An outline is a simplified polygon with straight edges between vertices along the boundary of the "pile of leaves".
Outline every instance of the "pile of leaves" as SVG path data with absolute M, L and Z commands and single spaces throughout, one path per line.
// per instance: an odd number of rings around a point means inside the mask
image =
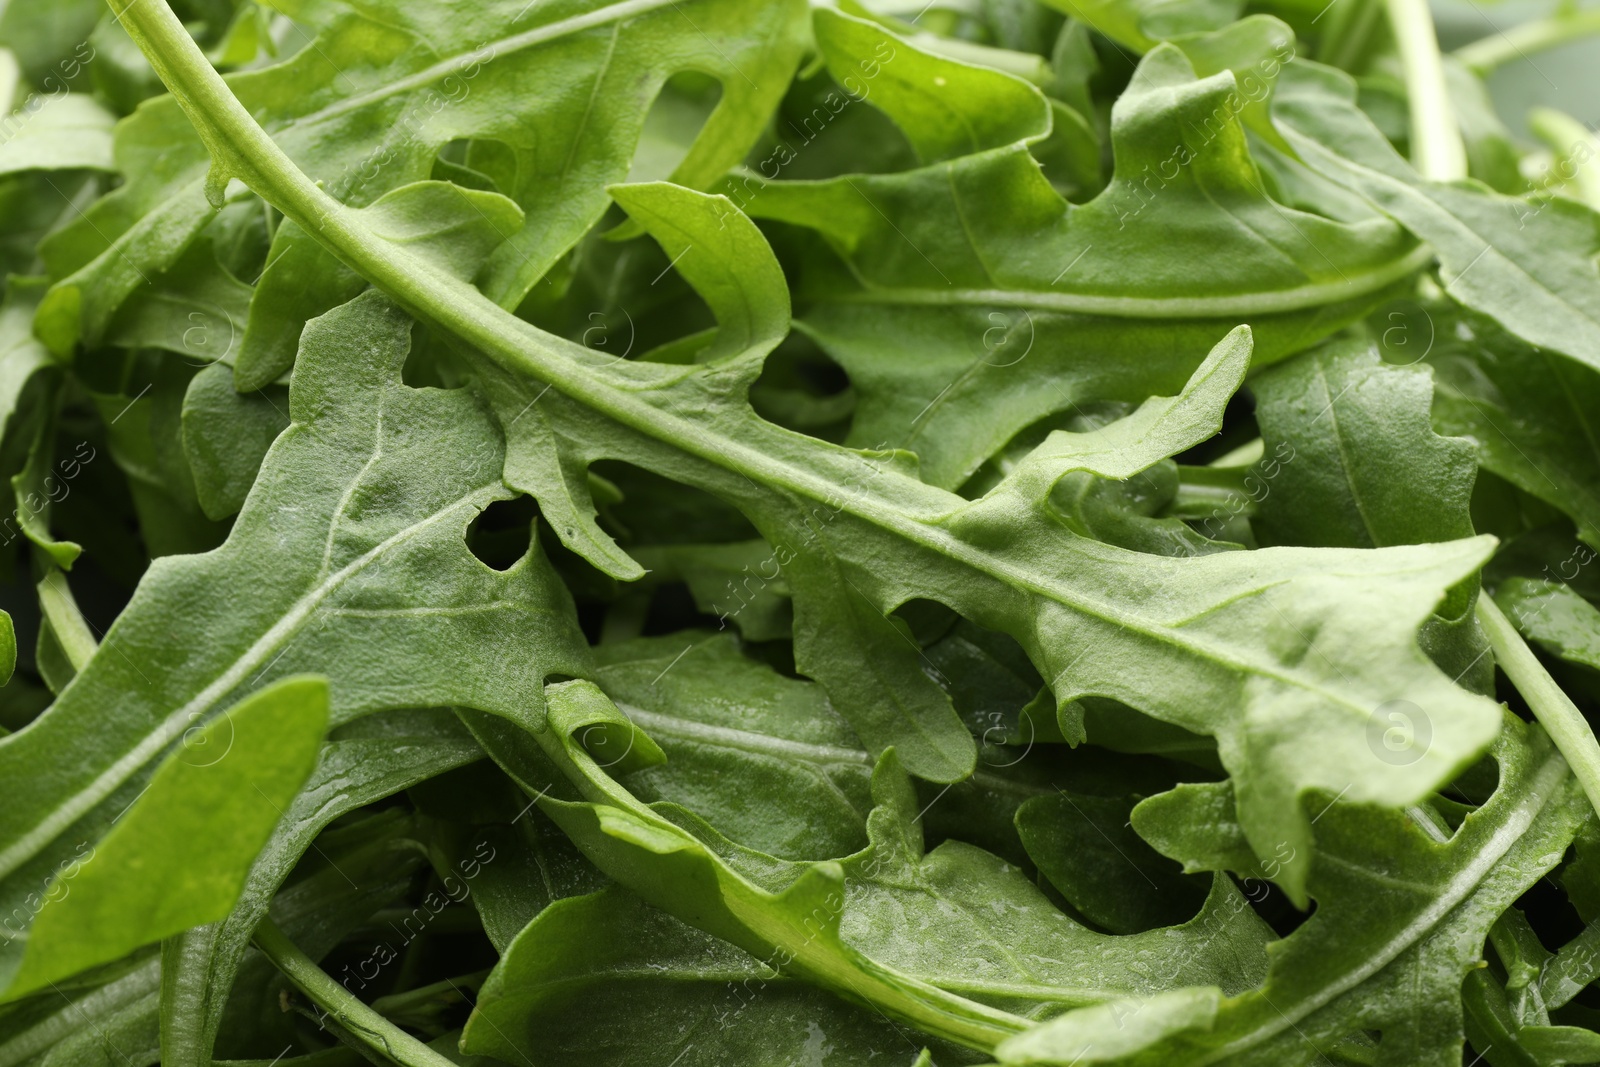
M 1600 29 L 1593 14 L 1569 9 L 1445 56 L 1422 0 L 454 0 L 16 0 L 0 6 L 0 439 L 5 685 L 0 694 L 0 1067 L 400 1064 L 625 1067 L 907 1064 L 1525 1067 L 1600 1061 L 1600 743 L 1600 193 L 1600 143 L 1575 119 L 1546 109 L 1513 136 L 1483 81 L 1498 64 Z

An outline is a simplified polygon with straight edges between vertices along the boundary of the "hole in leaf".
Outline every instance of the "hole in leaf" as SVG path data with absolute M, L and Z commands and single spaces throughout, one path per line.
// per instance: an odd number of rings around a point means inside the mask
M 522 496 L 507 500 L 496 501 L 483 510 L 470 524 L 466 533 L 466 543 L 475 556 L 486 565 L 498 571 L 507 571 L 523 558 L 529 550 L 534 524 L 539 517 L 539 509 L 531 496 Z
M 846 371 L 814 342 L 798 332 L 794 332 L 767 358 L 762 373 L 750 390 L 750 404 L 762 418 L 785 428 L 837 443 L 845 439 L 855 410 L 856 398 Z
M 696 71 L 684 71 L 670 77 L 653 103 L 644 121 L 627 180 L 631 182 L 666 180 L 683 160 L 722 96 L 722 85 L 716 78 Z
M 1523 913 L 1543 944 L 1551 946 L 1564 945 L 1582 932 L 1586 925 L 1584 917 L 1592 919 L 1600 915 L 1600 896 L 1592 887 L 1596 885 L 1593 873 L 1600 858 L 1594 855 L 1593 839 L 1568 848 L 1564 861 L 1557 869 L 1535 883 L 1518 900 L 1516 905 Z M 1600 1007 L 1600 997 L 1592 1003 Z
M 517 188 L 517 163 L 515 155 L 506 143 L 492 139 L 457 139 L 441 148 L 435 160 L 430 176 L 434 180 L 449 181 L 461 187 L 513 196 Z
M 1285 893 L 1276 885 L 1263 879 L 1252 878 L 1244 879 L 1234 876 L 1246 898 L 1254 905 L 1256 911 L 1280 937 L 1287 937 L 1313 916 L 1318 906 L 1314 899 L 1310 904 L 1308 910 L 1303 912 L 1296 908 Z
M 841 85 L 824 68 L 810 78 L 797 80 L 788 92 L 773 123 L 774 138 L 758 147 L 751 155 L 751 169 L 766 179 L 806 180 L 833 177 L 847 173 L 885 173 L 909 169 L 918 164 L 911 145 L 895 123 L 870 104 L 871 80 L 851 78 Z
M 599 507 L 602 526 L 625 546 L 709 544 L 749 541 L 760 537 L 753 525 L 736 509 L 704 491 L 676 482 L 622 461 L 606 460 L 593 464 L 591 474 L 603 479 L 615 489 L 615 500 Z
M 469 377 L 464 371 L 460 358 L 444 337 L 424 323 L 418 322 L 413 326 L 410 350 L 402 367 L 401 381 L 410 388 L 437 388 L 446 389 L 460 387 Z

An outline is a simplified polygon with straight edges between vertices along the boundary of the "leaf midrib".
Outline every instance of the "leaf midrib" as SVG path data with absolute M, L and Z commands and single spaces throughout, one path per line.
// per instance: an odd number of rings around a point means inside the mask
M 505 56 L 566 36 L 665 8 L 678 6 L 676 0 L 626 0 L 600 9 L 536 27 L 493 43 L 493 54 L 486 59 L 480 58 L 483 46 L 469 52 L 459 53 L 405 77 L 366 92 L 357 94 L 292 120 L 278 128 L 286 129 L 323 122 L 402 94 L 407 93 L 460 73 L 474 64 L 484 65 Z M 415 30 L 406 29 L 399 31 L 421 40 Z
M 1374 525 L 1368 514 L 1355 468 L 1350 457 L 1345 436 L 1342 431 L 1337 404 L 1344 394 L 1334 394 L 1327 373 L 1326 352 L 1318 352 L 1312 362 L 1313 369 L 1324 396 L 1328 398 L 1325 412 L 1330 419 L 1331 437 L 1335 448 L 1338 464 L 1350 493 L 1350 499 L 1368 539 L 1373 546 L 1382 546 Z M 1354 382 L 1348 389 L 1356 387 Z
M 1244 317 L 1309 310 L 1373 293 L 1423 268 L 1435 255 L 1425 244 L 1386 264 L 1334 281 L 1314 282 L 1286 289 L 1201 297 L 1128 297 L 1020 288 L 962 288 L 936 289 L 866 285 L 861 291 L 832 297 L 835 302 L 890 305 L 1004 307 L 1051 312 L 1090 314 L 1121 318 L 1155 319 Z
M 771 735 L 700 722 L 644 709 L 618 700 L 617 705 L 634 723 L 652 736 L 667 738 L 823 766 L 845 764 L 871 769 L 876 761 L 866 750 L 826 744 L 796 741 Z M 979 768 L 966 781 L 995 791 L 1028 796 L 1055 795 L 1054 787 L 1034 787 L 1012 778 L 986 772 Z
M 291 217 L 361 275 L 408 308 L 476 346 L 508 370 L 537 378 L 599 414 L 704 462 L 812 500 L 834 504 L 838 497 L 833 481 L 655 407 L 563 354 L 557 339 L 516 318 L 471 285 L 389 243 L 365 228 L 359 213 L 333 199 L 299 170 L 232 94 L 165 4 L 141 5 L 138 0 L 110 0 L 125 19 L 137 28 L 143 48 L 159 57 L 162 76 L 210 144 L 224 150 L 258 194 Z M 849 493 L 840 508 L 919 547 L 1075 611 L 1183 649 L 1188 655 L 1313 693 L 1365 720 L 1369 709 L 1298 672 L 1242 661 L 1227 651 L 1083 595 L 1047 586 L 1018 566 L 1011 566 L 918 518 L 889 507 L 864 505 L 862 493 Z M 953 510 L 960 498 L 907 478 L 907 486 Z M 1412 256 L 1430 254 L 1424 246 Z
M 231 148 L 236 162 L 255 179 L 256 190 L 356 270 L 411 311 L 442 326 L 489 355 L 508 370 L 546 382 L 580 404 L 628 428 L 751 481 L 831 505 L 839 501 L 834 482 L 728 436 L 714 433 L 601 378 L 560 350 L 557 340 L 500 308 L 474 286 L 448 274 L 366 229 L 358 212 L 331 198 L 300 172 L 205 64 L 194 80 L 204 87 L 214 80 L 200 107 L 191 99 L 189 111 L 198 123 L 221 124 L 214 137 Z M 928 520 L 862 500 L 865 494 L 851 493 L 839 509 L 931 553 L 953 559 L 975 571 L 1088 616 L 1183 649 L 1189 655 L 1315 693 L 1365 719 L 1369 709 L 1298 673 L 1246 662 L 1216 648 L 1082 594 L 1043 584 L 1022 567 L 1011 565 L 937 528 Z M 938 489 L 905 478 L 908 486 L 952 510 L 966 502 Z M 190 90 L 189 81 L 178 79 L 176 88 Z

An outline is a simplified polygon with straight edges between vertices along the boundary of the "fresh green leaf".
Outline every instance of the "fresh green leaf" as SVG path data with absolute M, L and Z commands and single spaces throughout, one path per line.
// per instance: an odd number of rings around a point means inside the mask
M 1537 95 L 1530 144 L 1507 130 L 1528 105 L 1492 67 L 1600 29 L 1584 12 L 1534 20 L 1445 57 L 1424 0 L 982 0 L 460 0 L 446 9 L 416 0 L 0 0 L 0 510 L 4 523 L 0 703 L 0 1067 L 290 1065 L 869 1063 L 1524 1067 L 1595 1059 L 1600 887 L 1596 462 L 1585 407 L 1597 372 L 1595 147 L 1573 99 Z M 209 769 L 183 762 L 243 721 L 250 738 Z
M 1014 865 L 955 841 L 924 855 L 910 784 L 890 754 L 874 773 L 869 848 L 841 862 L 797 863 L 774 859 L 729 841 L 677 805 L 645 806 L 608 776 L 602 761 L 623 771 L 660 762 L 660 751 L 591 684 L 578 682 L 551 691 L 551 732 L 539 735 L 541 759 L 496 728 L 478 735 L 595 863 L 652 903 L 738 946 L 776 970 L 804 977 L 951 1041 L 979 1048 L 1024 1024 L 1011 1010 L 1033 1015 L 1106 998 L 1147 981 L 1138 962 L 1159 954 L 1196 979 L 1245 988 L 1260 952 L 1260 922 L 1228 905 L 1238 892 L 1226 881 L 1216 882 L 1204 913 L 1183 927 L 1120 938 L 1094 933 L 1056 912 Z M 919 925 L 935 916 L 959 925 L 954 954 L 904 937 L 899 923 Z M 558 769 L 584 800 L 563 800 L 525 776 Z M 1034 950 L 1018 957 L 1016 944 L 1029 944 Z
M 1271 578 L 1233 552 L 1171 561 L 1124 554 L 1064 536 L 1030 496 L 1050 483 L 1043 463 L 967 507 L 897 470 L 896 460 L 837 449 L 778 430 L 723 398 L 743 395 L 775 336 L 733 359 L 691 367 L 596 363 L 590 351 L 556 341 L 494 309 L 478 291 L 427 269 L 397 246 L 357 227 L 340 244 L 343 253 L 382 271 L 432 318 L 497 358 L 480 366 L 499 411 L 512 416 L 542 402 L 547 435 L 563 430 L 564 464 L 620 455 L 736 502 L 776 546 L 805 531 L 809 547 L 784 566 L 796 603 L 797 664 L 833 690 L 870 749 L 899 748 L 915 774 L 946 780 L 962 777 L 973 764 L 974 747 L 948 703 L 882 613 L 917 596 L 938 599 L 980 624 L 1019 638 L 1067 713 L 1062 732 L 1081 737 L 1073 700 L 1084 695 L 1106 695 L 1196 732 L 1220 736 L 1223 761 L 1240 779 L 1243 816 L 1253 842 L 1266 853 L 1281 839 L 1309 848 L 1309 821 L 1297 798 L 1314 786 L 1352 789 L 1352 798 L 1401 804 L 1417 798 L 1471 761 L 1493 733 L 1492 710 L 1450 686 L 1410 640 L 1449 588 L 1477 568 L 1485 545 L 1471 542 L 1334 557 L 1280 552 Z M 719 200 L 656 185 L 616 194 L 642 205 L 647 225 L 667 197 L 677 200 L 676 223 L 745 261 L 737 276 L 767 292 L 762 277 L 779 269 L 756 235 Z M 1451 707 L 1422 760 L 1405 768 L 1374 757 L 1365 734 L 1374 707 L 1394 699 Z M 1224 652 L 1219 644 L 1244 618 L 1296 635 L 1286 664 L 1255 646 Z M 235 112 L 218 121 L 248 139 L 236 152 L 273 152 L 264 135 Z M 884 550 L 915 558 L 926 577 L 883 572 Z M 1136 590 L 1160 586 L 1166 615 L 1149 618 Z M 1039 583 L 1005 560 L 1027 542 L 1030 574 L 1071 576 Z M 296 177 L 278 191 L 310 204 L 324 195 Z M 1313 660 L 1293 613 L 1310 611 L 1319 647 Z M 1382 626 L 1352 606 L 1363 596 L 1383 596 Z M 1348 626 L 1331 626 L 1323 606 L 1337 602 L 1347 609 Z M 559 388 L 537 387 L 507 368 L 535 371 Z M 1105 643 L 1097 658 L 1067 651 L 1088 642 Z M 866 672 L 846 657 L 870 648 Z M 557 533 L 581 545 L 575 530 L 558 521 Z M 1352 672 L 1374 671 L 1363 685 L 1352 687 Z M 197 80 L 192 91 L 213 94 L 220 89 Z M 1196 693 L 1211 695 L 1213 707 L 1196 704 Z
M 1466 441 L 1436 436 L 1427 417 L 1434 393 L 1428 366 L 1388 366 L 1368 344 L 1336 342 L 1315 349 L 1259 377 L 1252 384 L 1264 444 L 1278 453 L 1292 455 L 1260 501 L 1256 529 L 1265 543 L 1362 547 L 1421 543 L 1467 537 L 1473 532 L 1469 508 L 1476 467 L 1471 447 Z
M 30 170 L 113 170 L 111 131 L 116 117 L 86 94 L 65 93 L 49 98 L 31 98 L 20 113 L 9 118 L 15 128 L 0 146 L 0 175 Z
M 1389 811 L 1332 799 L 1319 822 L 1316 855 L 1287 851 L 1270 862 L 1311 867 L 1309 890 L 1318 903 L 1316 914 L 1272 949 L 1270 975 L 1262 988 L 1217 1001 L 1124 1002 L 1120 1015 L 1156 1010 L 1155 1022 L 1137 1027 L 1137 1039 L 1102 1063 L 1187 1065 L 1227 1058 L 1240 1064 L 1307 1063 L 1357 1030 L 1381 1030 L 1380 1063 L 1450 1063 L 1460 1055 L 1462 1032 L 1461 982 L 1480 955 L 1491 924 L 1527 889 L 1558 862 L 1586 812 L 1564 762 L 1540 730 L 1510 718 L 1495 750 L 1501 781 L 1492 798 L 1452 829 L 1430 805 Z M 1218 817 L 1226 787 L 1192 786 L 1150 799 L 1134 812 L 1135 828 L 1160 850 L 1194 868 L 1213 869 L 1253 858 L 1238 850 L 1239 833 Z M 1017 1041 L 1017 1063 L 1069 1063 L 1082 1027 L 1069 1016 Z M 1254 879 L 1272 874 L 1252 864 L 1239 871 Z M 1008 1063 L 1009 1049 L 1002 1045 L 998 1059 Z
M 336 819 L 424 779 L 481 758 L 481 750 L 446 719 L 440 725 L 416 715 L 393 713 L 352 722 L 323 747 L 303 785 L 288 799 L 280 799 L 282 819 L 265 845 L 254 850 L 254 862 L 226 917 L 180 932 L 163 945 L 162 1006 L 162 1044 L 165 1063 L 209 1065 L 227 1000 L 253 931 L 293 866 L 310 847 L 317 834 Z
M 410 325 L 375 294 L 312 327 L 290 401 L 295 425 L 275 442 L 258 485 L 224 545 L 215 552 L 159 562 L 90 662 L 56 704 L 26 731 L 0 740 L 0 762 L 9 781 L 27 783 L 26 802 L 10 806 L 0 836 L 6 910 L 45 885 L 76 846 L 91 847 L 147 784 L 149 764 L 192 729 L 205 727 L 228 703 L 288 675 L 345 663 L 331 686 L 331 723 L 342 724 L 366 712 L 409 706 L 467 705 L 526 719 L 538 716 L 541 673 L 527 674 L 528 639 L 549 650 L 545 670 L 572 673 L 584 659 L 568 634 L 568 601 L 534 554 L 501 574 L 473 558 L 461 536 L 472 516 L 508 493 L 500 483 L 501 439 L 478 401 L 462 391 L 413 390 L 397 381 Z M 64 743 L 77 754 L 69 774 L 41 755 Z M 120 714 L 109 722 L 100 710 L 114 702 Z M 20 945 L 12 942 L 7 960 L 13 968 Z
M 633 1064 L 648 1056 L 677 1056 L 679 1065 L 705 1067 L 734 1062 L 845 1064 L 873 1061 L 910 1063 L 917 1053 L 916 1043 L 883 1017 L 782 976 L 744 952 L 684 924 L 615 887 L 591 896 L 569 898 L 550 907 L 522 932 L 484 988 L 464 1048 L 514 1064 L 535 1054 L 549 1064 Z M 940 1063 L 976 1062 L 968 1050 L 941 1044 Z
M 161 764 L 146 788 L 97 844 L 57 873 L 45 902 L 29 929 L 22 962 L 10 984 L 10 995 L 32 991 L 163 937 L 223 917 L 238 898 L 249 863 L 262 848 L 310 772 L 328 722 L 328 691 L 325 679 L 289 677 L 251 695 L 203 727 L 186 734 L 182 745 Z
M 822 268 L 801 290 L 816 299 L 801 324 L 851 375 L 861 402 L 848 444 L 916 449 L 928 481 L 953 489 L 1020 430 L 1044 416 L 1095 400 L 1133 400 L 1176 389 L 1220 337 L 1243 320 L 1252 323 L 1262 364 L 1309 344 L 1345 324 L 1375 294 L 1423 265 L 1415 241 L 1349 195 L 1320 213 L 1295 200 L 1280 203 L 1249 146 L 1242 118 L 1248 104 L 1231 70 L 1198 71 L 1192 58 L 1167 45 L 1146 58 L 1112 111 L 1111 141 L 1116 168 L 1108 187 L 1087 204 L 1069 205 L 1049 186 L 1022 135 L 1012 144 L 892 175 L 850 175 L 822 182 L 733 180 L 724 191 L 746 213 L 813 228 L 848 266 L 848 278 Z M 886 96 L 875 91 L 865 99 L 888 112 L 913 142 L 955 137 L 960 122 L 909 92 Z M 990 106 L 1015 112 L 1008 125 L 1041 137 L 1050 124 L 1041 97 L 1020 84 Z M 1255 86 L 1269 86 L 1294 48 L 1287 29 L 1266 19 L 1277 30 L 1252 37 L 1271 46 L 1250 75 Z M 874 62 L 863 44 L 831 61 L 839 68 Z M 887 47 L 918 59 L 912 46 L 885 36 Z M 984 419 L 968 418 L 966 407 L 981 400 L 987 405 Z
M 1288 142 L 1311 166 L 1358 192 L 1430 244 L 1439 257 L 1444 290 L 1461 303 L 1492 318 L 1529 344 L 1561 353 L 1593 367 L 1600 336 L 1600 273 L 1594 259 L 1600 232 L 1595 211 L 1562 197 L 1533 202 L 1497 194 L 1470 182 L 1452 184 L 1422 181 L 1353 104 L 1353 85 L 1340 73 L 1306 64 L 1290 66 L 1274 98 L 1273 117 Z

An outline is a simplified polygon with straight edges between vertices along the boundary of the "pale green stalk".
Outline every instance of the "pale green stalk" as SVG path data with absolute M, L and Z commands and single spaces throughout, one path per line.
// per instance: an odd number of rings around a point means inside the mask
M 452 1061 L 398 1028 L 356 997 L 324 971 L 292 942 L 268 919 L 263 919 L 253 935 L 254 943 L 292 983 L 321 1008 L 344 1030 L 370 1048 L 403 1067 L 456 1067 Z
M 36 586 L 43 614 L 74 671 L 82 671 L 97 649 L 98 643 L 79 610 L 64 573 L 52 564 Z
M 1591 207 L 1600 209 L 1600 145 L 1588 127 L 1565 113 L 1548 108 L 1536 108 L 1529 113 L 1529 125 L 1532 132 L 1555 152 L 1551 178 L 1558 182 L 1563 178 L 1570 179 L 1581 199 Z
M 1499 666 L 1516 688 L 1565 758 L 1596 811 L 1600 813 L 1600 745 L 1586 719 L 1538 660 L 1515 627 L 1487 593 L 1483 591 L 1477 599 L 1477 616 L 1487 635 Z
M 1410 111 L 1412 160 L 1423 177 L 1439 181 L 1450 181 L 1467 177 L 1467 162 L 1465 149 L 1450 101 L 1434 24 L 1426 0 L 1385 0 L 1393 33 L 1401 58 Z
M 513 374 L 538 379 L 596 413 L 713 466 L 802 499 L 828 503 L 838 500 L 837 484 L 801 463 L 725 436 L 707 434 L 687 417 L 659 409 L 637 392 L 622 389 L 551 343 L 551 337 L 494 304 L 480 290 L 375 234 L 363 224 L 358 212 L 333 199 L 302 173 L 237 100 L 163 0 L 107 0 L 191 120 L 219 169 L 213 178 L 237 177 L 303 228 L 333 254 L 416 317 L 435 323 Z M 941 528 L 905 510 L 880 507 L 869 495 L 850 493 L 839 506 L 842 511 L 890 533 L 982 570 L 996 572 L 997 562 Z M 1060 592 L 1025 567 L 1007 564 L 997 572 L 1009 583 L 1035 594 L 1060 599 Z M 1073 601 L 1072 606 L 1094 613 L 1110 612 L 1119 624 L 1132 624 L 1103 603 Z M 208 182 L 220 201 L 223 181 Z
M 1528 58 L 1532 55 L 1600 32 L 1600 8 L 1561 13 L 1529 22 L 1483 38 L 1454 51 L 1453 56 L 1481 76 L 1511 61 Z
M 304 175 L 240 104 L 163 0 L 108 0 L 112 8 L 190 118 L 218 167 L 212 178 L 237 177 L 314 236 L 351 267 L 414 314 L 433 321 L 518 375 L 532 376 L 615 421 L 674 444 L 684 452 L 749 478 L 816 500 L 835 499 L 836 487 L 814 472 L 726 438 L 710 438 L 680 418 L 614 386 L 548 343 L 543 334 L 492 303 L 480 291 L 370 233 L 352 210 L 327 195 Z M 852 995 L 925 1030 L 976 1048 L 988 1049 L 1023 1026 L 1021 1019 L 931 987 L 912 989 L 876 970 L 842 977 Z M 942 536 L 911 516 L 885 509 L 875 512 L 851 498 L 843 505 L 884 527 L 916 540 Z M 814 949 L 806 945 L 780 945 L 801 959 Z M 939 549 L 954 554 L 962 549 L 958 541 L 938 540 Z M 214 179 L 208 185 L 220 200 L 222 183 Z

